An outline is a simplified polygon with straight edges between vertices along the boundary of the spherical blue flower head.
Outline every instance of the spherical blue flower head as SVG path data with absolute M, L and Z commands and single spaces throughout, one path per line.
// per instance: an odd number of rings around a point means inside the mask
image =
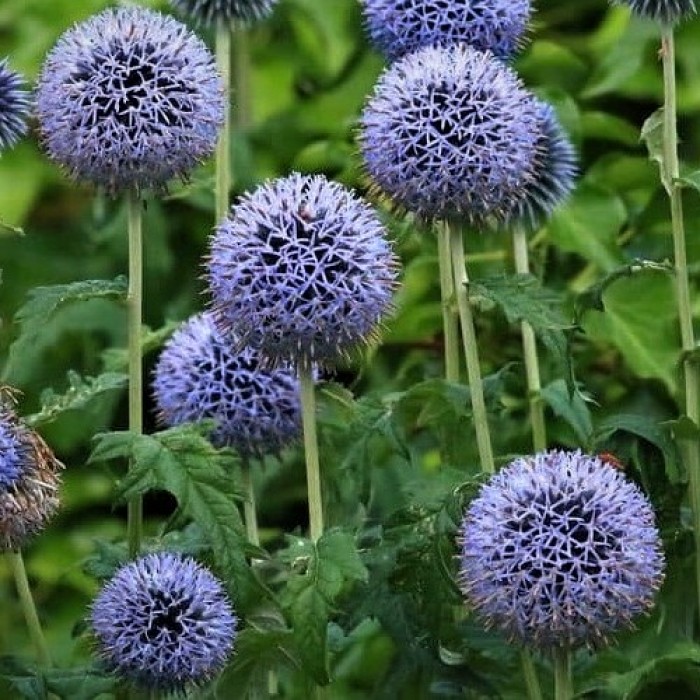
M 249 24 L 260 20 L 270 15 L 279 0 L 170 0 L 172 5 L 179 11 L 205 25 L 213 25 L 220 21 L 242 24 Z
M 10 147 L 27 132 L 27 120 L 30 108 L 30 102 L 29 93 L 24 89 L 24 80 L 16 73 L 7 68 L 7 59 L 0 60 L 0 150 Z
M 514 208 L 507 216 L 507 225 L 520 225 L 531 230 L 536 230 L 545 223 L 555 209 L 565 201 L 573 190 L 578 172 L 578 160 L 576 152 L 568 137 L 562 128 L 552 106 L 542 101 L 538 101 L 537 106 L 540 119 L 540 137 L 538 141 L 538 164 L 535 170 L 534 177 L 524 188 Z
M 613 4 L 628 6 L 637 14 L 665 25 L 673 25 L 685 19 L 692 17 L 697 12 L 695 0 L 613 0 Z
M 460 44 L 450 48 L 428 47 L 406 56 L 383 73 L 362 115 L 360 140 L 366 168 L 374 183 L 400 206 L 426 218 L 465 218 L 476 226 L 491 218 L 499 219 L 512 208 L 520 193 L 533 177 L 540 129 L 535 100 L 512 71 L 494 56 Z
M 527 26 L 531 10 L 530 0 L 364 0 L 363 5 L 367 28 L 372 42 L 392 61 L 423 47 L 438 44 L 446 46 L 464 42 L 482 51 L 490 51 L 502 59 L 509 59 L 518 49 Z
M 220 126 L 223 122 L 223 90 L 212 56 L 202 41 L 175 19 L 141 8 L 134 7 L 105 11 L 74 27 L 63 35 L 47 57 L 38 83 L 37 108 L 43 142 L 50 157 L 65 168 L 72 177 L 98 184 L 112 195 L 129 188 L 162 190 L 172 177 L 185 177 L 194 166 L 214 150 Z
M 269 182 L 241 198 L 218 228 L 213 238 L 208 263 L 208 276 L 217 324 L 260 352 L 273 365 L 279 362 L 308 366 L 314 363 L 331 367 L 375 334 L 382 316 L 391 309 L 392 294 L 396 286 L 398 264 L 386 236 L 386 231 L 372 208 L 346 188 L 321 176 L 307 176 L 296 174 Z
M 468 509 L 460 530 L 461 560 L 459 583 L 467 599 L 490 628 L 494 626 L 521 643 L 547 649 L 585 644 L 595 648 L 605 643 L 610 633 L 631 625 L 633 617 L 648 610 L 663 579 L 664 560 L 651 506 L 641 491 L 622 474 L 598 458 L 575 452 L 551 451 L 516 460 L 490 479 Z
M 235 340 L 224 337 L 217 329 L 210 312 L 192 316 L 172 337 L 163 349 L 155 371 L 153 385 L 155 399 L 161 421 L 169 426 L 205 419 L 214 419 L 218 426 L 211 438 L 216 446 L 232 446 L 244 456 L 257 456 L 278 451 L 298 437 L 301 425 L 298 381 L 289 369 L 266 369 L 261 366 L 259 353 L 248 346 L 237 350 Z
M 157 553 L 145 556 L 120 568 L 100 592 L 92 605 L 91 620 L 101 656 L 110 670 L 144 687 L 181 693 L 188 686 L 204 683 L 222 669 L 233 647 L 237 621 L 222 585 L 208 570 L 191 559 L 170 553 Z

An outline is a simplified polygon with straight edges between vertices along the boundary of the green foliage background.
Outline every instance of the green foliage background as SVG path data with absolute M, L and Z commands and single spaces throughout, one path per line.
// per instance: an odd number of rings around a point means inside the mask
M 530 451 L 526 396 L 516 319 L 529 318 L 542 340 L 550 439 L 555 444 L 614 451 L 653 498 L 665 538 L 671 571 L 657 613 L 617 648 L 594 657 L 584 653 L 575 661 L 582 685 L 594 697 L 657 697 L 663 689 L 700 697 L 700 649 L 689 641 L 693 608 L 687 556 L 691 548 L 683 499 L 685 476 L 671 437 L 679 398 L 679 347 L 672 278 L 663 264 L 672 254 L 668 208 L 656 168 L 639 137 L 644 120 L 660 105 L 662 91 L 657 28 L 599 0 L 539 0 L 529 43 L 515 65 L 529 87 L 554 103 L 581 156 L 582 174 L 574 197 L 531 242 L 535 279 L 502 279 L 513 267 L 507 236 L 469 234 L 467 244 L 479 313 L 478 330 L 499 460 Z M 241 641 L 238 661 L 223 680 L 219 697 L 246 697 L 244 679 L 253 687 L 266 663 L 275 664 L 288 640 L 314 678 L 322 679 L 327 669 L 310 667 L 316 652 L 299 644 L 326 631 L 299 629 L 309 608 L 328 614 L 347 602 L 328 632 L 334 678 L 333 697 L 518 697 L 517 656 L 469 619 L 451 619 L 450 604 L 460 602 L 453 585 L 453 536 L 461 505 L 479 479 L 466 391 L 441 383 L 440 313 L 436 247 L 433 235 L 385 212 L 405 267 L 396 316 L 389 322 L 383 344 L 358 365 L 346 368 L 319 389 L 322 450 L 331 525 L 344 525 L 315 553 L 282 534 L 303 531 L 306 521 L 302 459 L 294 450 L 256 472 L 264 545 L 283 551 L 281 563 L 326 567 L 336 587 L 308 589 L 291 574 L 282 607 L 294 630 L 260 612 Z M 60 665 L 86 664 L 90 644 L 72 635 L 96 589 L 95 568 L 119 554 L 111 543 L 123 537 L 123 507 L 112 508 L 121 462 L 88 461 L 94 433 L 125 427 L 124 371 L 125 311 L 119 297 L 126 265 L 125 207 L 72 184 L 42 155 L 34 134 L 0 159 L 0 221 L 25 232 L 0 227 L 0 354 L 3 380 L 23 390 L 22 404 L 67 466 L 61 513 L 28 551 L 28 567 L 54 656 Z M 252 111 L 249 129 L 235 133 L 233 148 L 237 192 L 292 169 L 323 172 L 361 190 L 367 189 L 354 141 L 358 114 L 384 63 L 365 43 L 358 0 L 282 0 L 272 20 L 252 31 Z M 186 185 L 175 184 L 165 201 L 149 200 L 145 215 L 146 263 L 145 321 L 152 330 L 146 367 L 151 368 L 159 345 L 176 324 L 204 304 L 201 259 L 212 224 L 212 164 L 205 164 Z M 0 53 L 33 81 L 48 50 L 68 26 L 111 4 L 103 0 L 1 0 Z M 696 282 L 700 252 L 700 22 L 683 24 L 677 37 L 680 125 L 690 266 Z M 163 534 L 159 523 L 173 511 L 179 486 L 148 476 L 160 490 L 146 499 L 151 534 L 199 552 L 202 537 L 194 528 Z M 0 651 L 31 653 L 7 572 L 0 581 Z M 15 319 L 34 287 L 100 279 L 116 281 L 98 292 L 69 286 L 52 299 L 42 294 Z M 137 447 L 103 441 L 98 446 L 114 457 Z M 307 676 L 292 671 L 289 684 L 303 698 Z M 167 11 L 165 1 L 141 2 Z M 700 295 L 693 293 L 694 313 L 700 312 Z

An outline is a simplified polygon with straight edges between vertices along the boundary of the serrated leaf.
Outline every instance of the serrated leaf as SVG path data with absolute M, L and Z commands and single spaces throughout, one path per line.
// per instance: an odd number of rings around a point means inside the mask
M 105 693 L 109 693 L 114 691 L 118 683 L 115 677 L 104 674 L 94 667 L 65 668 L 51 669 L 44 674 L 49 692 L 53 693 L 66 700 L 93 700 Z
M 673 184 L 667 173 L 667 169 L 665 165 L 663 144 L 664 138 L 664 108 L 662 107 L 651 114 L 644 122 L 641 131 L 640 138 L 646 145 L 650 160 L 657 163 L 659 167 L 661 181 L 666 191 L 670 194 L 673 188 Z
M 129 561 L 129 557 L 128 549 L 125 544 L 117 544 L 100 540 L 95 540 L 95 553 L 85 560 L 83 567 L 86 573 L 99 580 L 105 580 L 112 577 L 118 568 Z
M 317 544 L 317 584 L 319 592 L 331 603 L 353 583 L 367 580 L 368 572 L 361 560 L 352 535 L 340 530 L 329 530 L 321 536 Z
M 329 604 L 314 585 L 299 585 L 294 592 L 294 597 L 288 612 L 292 623 L 294 641 L 304 668 L 321 686 L 329 683 L 329 669 L 327 647 L 327 629 L 329 618 Z
M 170 321 L 154 331 L 147 326 L 142 326 L 141 337 L 141 346 L 142 354 L 145 355 L 159 348 L 181 324 L 180 322 Z M 128 369 L 128 353 L 127 349 L 123 347 L 117 348 L 109 348 L 102 353 L 102 358 L 103 366 L 106 372 L 120 372 Z
M 82 377 L 74 372 L 68 372 L 69 389 L 62 394 L 57 394 L 51 389 L 46 390 L 42 393 L 40 411 L 27 417 L 26 422 L 35 427 L 53 421 L 66 411 L 83 409 L 91 403 L 94 399 L 103 394 L 123 389 L 128 384 L 128 376 L 123 373 L 107 372 L 94 377 Z
M 593 425 L 589 409 L 579 392 L 570 395 L 565 380 L 556 380 L 542 389 L 541 396 L 556 414 L 568 423 L 575 433 L 582 446 L 587 447 L 590 443 L 593 431 Z
M 8 655 L 4 655 L 0 657 L 0 675 L 13 689 L 18 695 L 14 696 L 26 700 L 48 700 L 46 684 L 37 669 L 14 656 Z

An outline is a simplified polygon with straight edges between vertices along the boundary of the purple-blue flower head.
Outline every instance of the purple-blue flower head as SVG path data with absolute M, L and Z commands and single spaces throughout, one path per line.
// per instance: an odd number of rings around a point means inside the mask
M 258 21 L 270 15 L 279 0 L 170 0 L 172 5 L 180 12 L 207 26 L 213 25 L 220 21 L 227 23 L 248 24 Z
M 27 540 L 42 529 L 58 508 L 59 474 L 63 467 L 41 437 L 20 419 L 4 397 L 0 396 L 0 552 L 21 548 Z
M 153 389 L 160 420 L 169 426 L 212 418 L 218 423 L 211 440 L 216 446 L 232 446 L 244 457 L 275 453 L 299 437 L 301 424 L 298 381 L 290 370 L 282 368 L 268 369 L 261 367 L 259 353 L 250 347 L 239 348 L 234 339 L 223 336 L 216 327 L 210 312 L 193 316 L 178 329 L 163 349 L 154 373 Z
M 270 364 L 312 365 L 333 366 L 376 334 L 381 319 L 391 309 L 392 295 L 397 283 L 398 262 L 387 239 L 386 232 L 373 208 L 346 188 L 321 176 L 295 174 L 268 182 L 241 198 L 215 232 L 208 261 L 208 277 L 217 324 L 260 352 Z
M 613 4 L 621 5 L 630 7 L 632 11 L 641 16 L 658 22 L 663 25 L 672 26 L 683 20 L 687 19 L 695 15 L 697 10 L 695 0 L 613 0 Z
M 540 123 L 534 97 L 524 88 L 514 72 L 491 54 L 479 52 L 463 43 L 449 48 L 429 47 L 408 55 L 394 64 L 382 74 L 362 115 L 360 141 L 366 168 L 375 185 L 401 207 L 428 219 L 464 218 L 476 226 L 490 219 L 501 220 L 514 205 L 524 187 L 531 181 L 537 162 L 537 146 L 540 135 Z
M 191 559 L 172 553 L 158 553 L 147 555 L 120 568 L 100 592 L 92 605 L 91 620 L 101 657 L 110 670 L 140 686 L 171 692 L 183 692 L 187 687 L 207 682 L 222 669 L 233 648 L 237 624 L 237 619 L 222 585 L 208 570 Z
M 500 58 L 508 59 L 517 51 L 528 24 L 531 8 L 529 0 L 362 0 L 367 28 L 371 39 L 378 49 L 392 61 L 423 47 L 439 44 L 444 46 L 464 42 L 482 51 L 490 51 Z
M 565 201 L 573 190 L 578 170 L 578 161 L 576 152 L 571 142 L 561 126 L 552 106 L 542 101 L 537 101 L 538 113 L 540 120 L 540 137 L 538 143 L 538 164 L 534 172 L 534 177 L 524 188 L 513 209 L 508 213 L 506 222 L 509 226 L 518 225 L 530 230 L 536 230 L 547 221 L 555 209 Z
M 127 189 L 164 189 L 168 181 L 175 177 L 185 178 L 195 165 L 214 151 L 223 117 L 223 90 L 212 56 L 202 41 L 175 19 L 140 7 L 105 11 L 72 28 L 61 37 L 46 59 L 38 82 L 37 107 L 42 139 L 48 155 L 76 179 L 94 183 L 113 195 Z
M 27 120 L 30 109 L 30 102 L 29 93 L 24 88 L 24 81 L 21 76 L 8 68 L 6 58 L 0 61 L 0 151 L 10 147 L 16 143 L 27 131 Z
M 461 526 L 459 542 L 461 549 L 459 583 L 469 603 L 489 627 L 495 627 L 522 644 L 544 649 L 585 645 L 595 648 L 606 643 L 611 632 L 632 626 L 634 617 L 649 610 L 663 579 L 664 559 L 651 505 L 641 491 L 622 474 L 597 457 L 576 452 L 552 451 L 516 460 L 492 477 L 469 507 Z

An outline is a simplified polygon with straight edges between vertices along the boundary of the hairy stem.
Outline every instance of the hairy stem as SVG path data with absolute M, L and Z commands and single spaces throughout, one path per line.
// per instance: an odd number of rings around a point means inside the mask
M 573 696 L 573 690 L 571 676 L 571 653 L 567 648 L 555 649 L 553 659 L 555 683 L 555 700 L 570 700 Z
M 41 626 L 28 581 L 21 550 L 6 552 L 6 558 L 12 571 L 18 595 L 31 640 L 36 652 L 40 665 L 46 668 L 50 667 L 52 664 L 47 644 Z
M 229 207 L 229 196 L 231 184 L 231 111 L 230 104 L 231 82 L 231 28 L 229 24 L 220 20 L 217 25 L 215 42 L 216 46 L 216 58 L 217 68 L 221 76 L 224 92 L 224 123 L 221 130 L 216 151 L 216 164 L 215 211 L 217 223 L 226 217 Z
M 536 340 L 532 326 L 526 321 L 521 321 L 521 332 L 528 391 L 528 398 L 532 429 L 534 451 L 539 452 L 545 450 L 547 446 L 546 430 L 543 404 L 541 396 L 541 386 L 538 355 Z M 517 225 L 512 232 L 516 273 L 525 274 L 529 273 L 529 266 L 527 240 L 525 230 Z
M 466 268 L 462 232 L 456 227 L 450 227 L 450 242 L 454 282 L 466 361 L 474 422 L 476 431 L 478 451 L 482 469 L 488 473 L 494 473 L 495 468 L 483 388 L 475 329 L 471 306 L 468 295 L 468 286 L 469 282 Z
M 137 192 L 132 190 L 127 194 L 128 202 L 129 280 L 127 303 L 129 389 L 128 396 L 129 418 L 129 431 L 140 435 L 143 430 L 142 399 L 143 380 L 141 335 L 142 323 L 143 270 L 141 201 Z M 143 511 L 141 495 L 128 500 L 127 537 L 130 556 L 135 557 L 139 552 L 143 527 Z
M 459 319 L 455 303 L 454 285 L 451 264 L 450 241 L 450 230 L 448 224 L 441 224 L 437 230 L 439 261 L 439 267 L 443 321 L 445 364 L 445 376 L 447 380 L 455 383 L 459 381 Z
M 323 533 L 323 512 L 316 420 L 316 408 L 314 390 L 314 381 L 311 367 L 309 363 L 302 363 L 299 367 L 299 375 L 302 411 L 302 418 L 306 466 L 310 531 L 311 538 L 315 543 Z

